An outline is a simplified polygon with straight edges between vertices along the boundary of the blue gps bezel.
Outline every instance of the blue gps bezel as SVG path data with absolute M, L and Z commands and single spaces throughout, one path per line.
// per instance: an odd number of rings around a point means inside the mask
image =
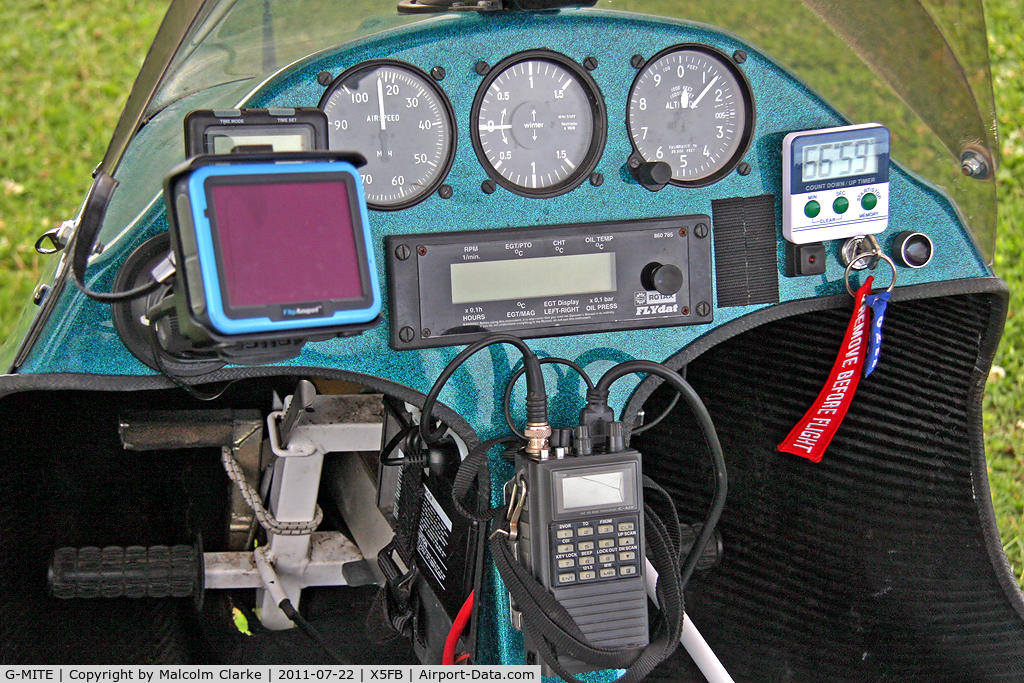
M 379 316 L 382 303 L 365 198 L 359 173 L 353 165 L 344 161 L 316 161 L 297 163 L 240 163 L 209 165 L 198 167 L 187 178 L 187 189 L 191 206 L 191 214 L 205 306 L 190 306 L 217 333 L 231 336 L 328 328 L 369 323 Z M 274 318 L 264 312 L 283 306 L 276 303 L 254 309 L 255 314 L 245 317 L 239 316 L 226 305 L 226 291 L 220 277 L 222 261 L 215 235 L 215 227 L 208 214 L 209 187 L 214 183 L 237 178 L 243 181 L 261 176 L 269 181 L 304 176 L 311 181 L 330 179 L 345 181 L 350 198 L 349 207 L 360 270 L 360 279 L 364 296 L 357 299 L 336 299 L 317 302 L 293 302 L 297 306 L 323 303 L 323 310 L 330 314 Z

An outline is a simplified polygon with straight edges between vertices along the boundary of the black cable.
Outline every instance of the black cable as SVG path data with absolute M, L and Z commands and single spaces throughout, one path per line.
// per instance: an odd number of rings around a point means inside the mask
M 525 435 L 515 427 L 511 412 L 511 396 L 514 386 L 517 381 L 526 371 L 526 367 L 524 363 L 512 376 L 507 384 L 503 400 L 503 409 L 506 422 L 512 432 L 521 439 L 526 439 Z M 550 357 L 540 359 L 538 364 L 561 364 L 570 367 L 580 375 L 587 385 L 588 389 L 594 389 L 593 381 L 581 366 L 573 361 L 566 359 Z
M 403 441 L 417 430 L 417 426 L 413 424 L 405 426 L 397 432 L 382 450 L 379 459 L 381 465 L 386 466 L 400 466 L 408 463 L 408 456 L 401 458 L 392 458 L 391 454 L 399 448 Z
M 157 280 L 153 280 L 146 284 L 127 291 L 107 293 L 99 292 L 88 289 L 84 282 L 81 275 L 74 269 L 72 269 L 73 281 L 77 288 L 85 295 L 89 298 L 104 303 L 121 303 L 135 299 L 155 292 L 163 283 Z
M 213 401 L 222 396 L 237 380 L 228 381 L 217 391 L 211 394 L 202 393 L 195 387 L 187 383 L 175 374 L 164 364 L 162 355 L 165 351 L 160 345 L 156 325 L 157 320 L 169 314 L 171 309 L 165 309 L 149 320 L 149 345 L 159 372 L 177 386 L 195 398 L 202 401 Z M 187 363 L 189 359 L 175 359 Z
M 468 346 L 456 356 L 439 375 L 423 403 L 419 428 L 420 435 L 426 445 L 436 443 L 447 430 L 442 427 L 435 432 L 431 431 L 432 411 L 443 386 L 454 373 L 469 357 L 485 347 L 499 343 L 507 343 L 514 346 L 521 351 L 527 376 L 527 422 L 537 424 L 547 424 L 547 400 L 543 377 L 538 359 L 526 343 L 516 336 L 505 333 L 497 333 L 481 339 Z
M 74 233 L 67 247 L 67 252 L 71 258 L 71 278 L 79 290 L 90 299 L 105 303 L 119 303 L 142 297 L 155 291 L 163 284 L 156 279 L 127 291 L 106 293 L 92 291 L 85 284 L 84 277 L 90 255 L 101 227 L 111 198 L 119 183 L 116 179 L 106 173 L 100 172 L 96 176 L 87 198 Z
M 328 644 L 316 629 L 296 611 L 288 598 L 281 601 L 278 606 L 287 617 L 308 637 L 323 650 L 334 660 L 336 664 L 342 665 L 351 666 L 352 662 L 342 656 L 332 647 Z
M 651 429 L 661 423 L 672 411 L 682 396 L 677 392 L 670 401 L 669 405 L 654 419 L 634 429 L 630 430 L 630 435 L 634 435 L 643 433 Z M 684 380 L 686 377 L 687 366 L 684 365 L 678 372 Z
M 479 443 L 472 449 L 460 465 L 452 484 L 451 498 L 459 514 L 471 522 L 489 522 L 505 514 L 507 508 L 503 505 L 492 509 L 489 504 L 491 483 L 489 467 L 489 452 L 497 445 L 508 446 L 518 442 L 514 437 L 500 437 Z M 465 498 L 475 481 L 481 500 L 473 508 L 467 507 Z
M 693 388 L 680 374 L 657 362 L 641 360 L 623 362 L 609 370 L 599 379 L 594 391 L 607 393 L 611 384 L 622 377 L 635 372 L 654 374 L 661 377 L 672 384 L 686 400 L 692 410 L 704 437 L 711 455 L 714 472 L 714 489 L 712 505 L 702 529 L 690 551 L 680 573 L 681 587 L 685 588 L 699 561 L 720 517 L 725 505 L 727 492 L 727 472 L 722 448 L 710 414 L 703 402 Z
M 661 423 L 672 411 L 677 404 L 681 397 L 681 394 L 677 392 L 670 401 L 667 407 L 655 418 L 649 422 L 648 422 L 630 431 L 631 435 L 641 434 L 651 429 Z

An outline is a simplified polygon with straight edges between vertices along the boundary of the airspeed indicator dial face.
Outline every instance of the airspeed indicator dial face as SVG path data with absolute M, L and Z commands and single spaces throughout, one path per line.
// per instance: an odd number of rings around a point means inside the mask
M 495 66 L 480 86 L 473 106 L 471 133 L 478 158 L 490 177 L 507 189 L 527 197 L 552 197 L 574 189 L 592 172 L 600 157 L 606 136 L 606 121 L 603 101 L 593 80 L 579 65 L 563 55 L 545 50 L 534 50 L 514 55 Z
M 367 203 L 370 208 L 386 210 L 405 208 L 423 200 L 441 184 L 451 167 L 456 134 L 452 109 L 448 99 L 428 74 L 411 65 L 391 60 L 369 60 L 345 71 L 328 87 L 319 105 L 328 117 L 330 149 L 357 151 L 367 159 L 367 164 L 360 168 Z
M 628 106 L 628 129 L 636 152 L 645 162 L 666 162 L 672 167 L 671 184 L 684 186 L 704 186 L 721 179 L 738 165 L 750 144 L 755 116 L 753 98 L 745 77 L 726 55 L 704 45 L 679 45 L 658 53 L 641 69 L 631 88 Z

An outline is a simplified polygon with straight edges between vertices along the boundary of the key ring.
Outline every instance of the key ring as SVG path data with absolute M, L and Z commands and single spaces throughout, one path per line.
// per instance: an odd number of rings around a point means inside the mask
M 890 285 L 886 288 L 885 292 L 892 292 L 895 286 L 897 277 L 897 272 L 894 261 L 888 256 L 879 250 L 877 251 L 869 251 L 861 253 L 852 259 L 846 267 L 844 273 L 844 278 L 846 289 L 851 296 L 854 296 L 854 291 L 850 284 L 850 275 L 852 267 L 858 262 L 866 258 L 871 258 L 876 257 L 882 259 L 889 265 L 892 275 L 892 279 Z

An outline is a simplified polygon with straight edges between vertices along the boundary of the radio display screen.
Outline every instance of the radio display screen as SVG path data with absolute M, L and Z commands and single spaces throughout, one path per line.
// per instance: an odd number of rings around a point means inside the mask
M 614 251 L 587 254 L 455 263 L 450 264 L 452 303 L 456 304 L 566 296 L 578 294 L 616 291 L 616 260 Z
M 562 507 L 566 510 L 601 507 L 612 505 L 620 505 L 626 502 L 625 491 L 625 473 L 621 470 L 590 474 L 579 476 L 568 476 L 561 479 Z
M 575 462 L 558 462 L 552 466 L 551 474 L 552 491 L 554 495 L 554 513 L 557 518 L 561 518 L 608 511 L 618 511 L 637 508 L 639 497 L 638 488 L 639 474 L 636 462 L 611 463 L 592 466 L 582 466 Z

